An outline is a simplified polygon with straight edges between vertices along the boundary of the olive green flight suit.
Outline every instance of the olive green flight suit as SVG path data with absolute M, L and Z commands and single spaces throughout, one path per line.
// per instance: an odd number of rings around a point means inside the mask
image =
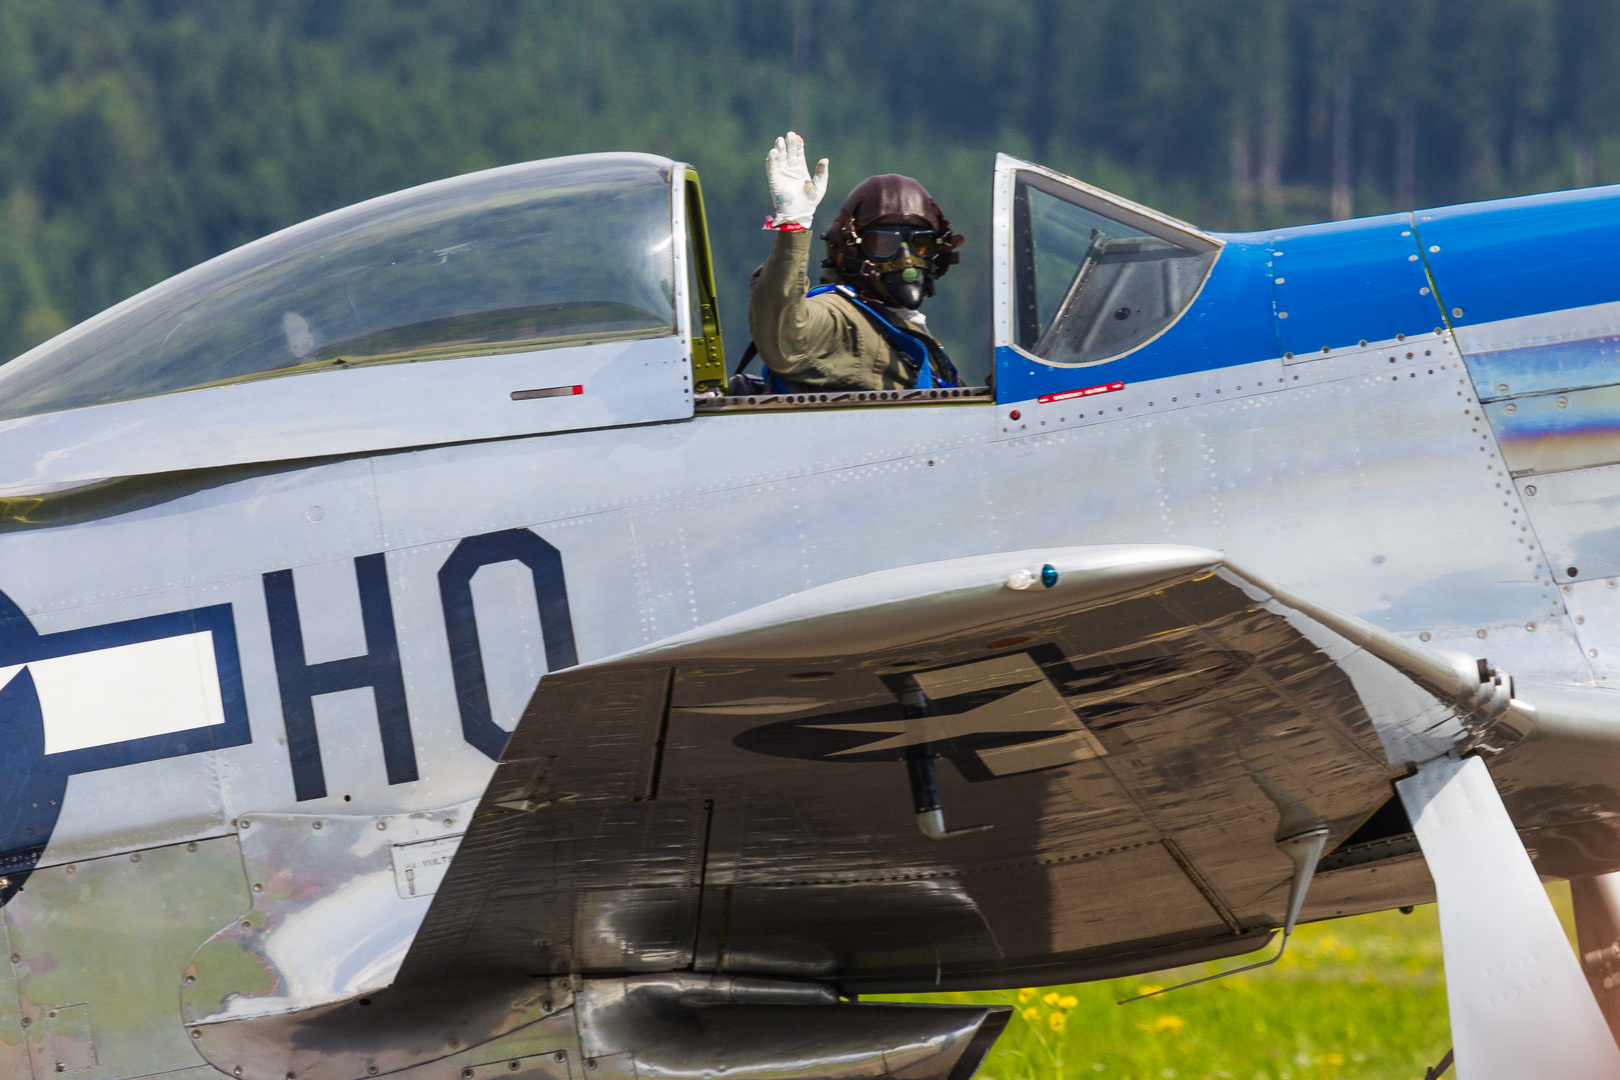
M 770 255 L 751 277 L 749 319 L 751 334 L 762 359 L 774 372 L 805 391 L 910 389 L 916 384 L 917 366 L 890 343 L 870 317 L 856 305 L 833 291 L 808 298 L 810 284 L 806 268 L 814 235 L 807 231 L 778 232 Z M 956 375 L 937 340 L 912 328 L 928 344 L 935 378 L 947 382 Z

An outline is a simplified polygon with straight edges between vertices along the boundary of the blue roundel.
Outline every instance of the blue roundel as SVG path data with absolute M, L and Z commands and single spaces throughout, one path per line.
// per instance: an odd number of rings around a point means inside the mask
M 1044 587 L 1051 588 L 1057 583 L 1059 576 L 1057 570 L 1050 564 L 1045 564 L 1041 571 L 1040 580 Z

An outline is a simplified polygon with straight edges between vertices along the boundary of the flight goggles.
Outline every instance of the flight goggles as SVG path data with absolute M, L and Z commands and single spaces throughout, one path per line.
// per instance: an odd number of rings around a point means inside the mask
M 934 254 L 936 247 L 936 233 L 931 229 L 904 227 L 889 228 L 871 228 L 861 234 L 861 249 L 868 258 L 881 262 L 889 261 L 899 256 L 903 245 L 909 248 L 911 254 L 921 259 L 927 259 Z

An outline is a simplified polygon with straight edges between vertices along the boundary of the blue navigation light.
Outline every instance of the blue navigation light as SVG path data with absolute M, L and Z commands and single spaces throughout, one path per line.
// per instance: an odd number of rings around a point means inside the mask
M 1047 564 L 1042 567 L 1040 577 L 1041 583 L 1048 589 L 1053 587 L 1057 582 L 1059 577 L 1058 572 L 1051 564 Z

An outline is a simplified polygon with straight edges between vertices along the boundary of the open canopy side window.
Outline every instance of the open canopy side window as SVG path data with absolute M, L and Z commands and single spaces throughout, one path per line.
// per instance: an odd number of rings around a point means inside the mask
M 1028 358 L 1056 366 L 1085 366 L 1103 363 L 1136 350 L 1159 336 L 1187 310 L 1208 276 L 1222 246 L 1220 241 L 1186 224 L 1040 166 L 998 154 L 995 216 L 996 248 L 997 345 L 1010 346 Z

